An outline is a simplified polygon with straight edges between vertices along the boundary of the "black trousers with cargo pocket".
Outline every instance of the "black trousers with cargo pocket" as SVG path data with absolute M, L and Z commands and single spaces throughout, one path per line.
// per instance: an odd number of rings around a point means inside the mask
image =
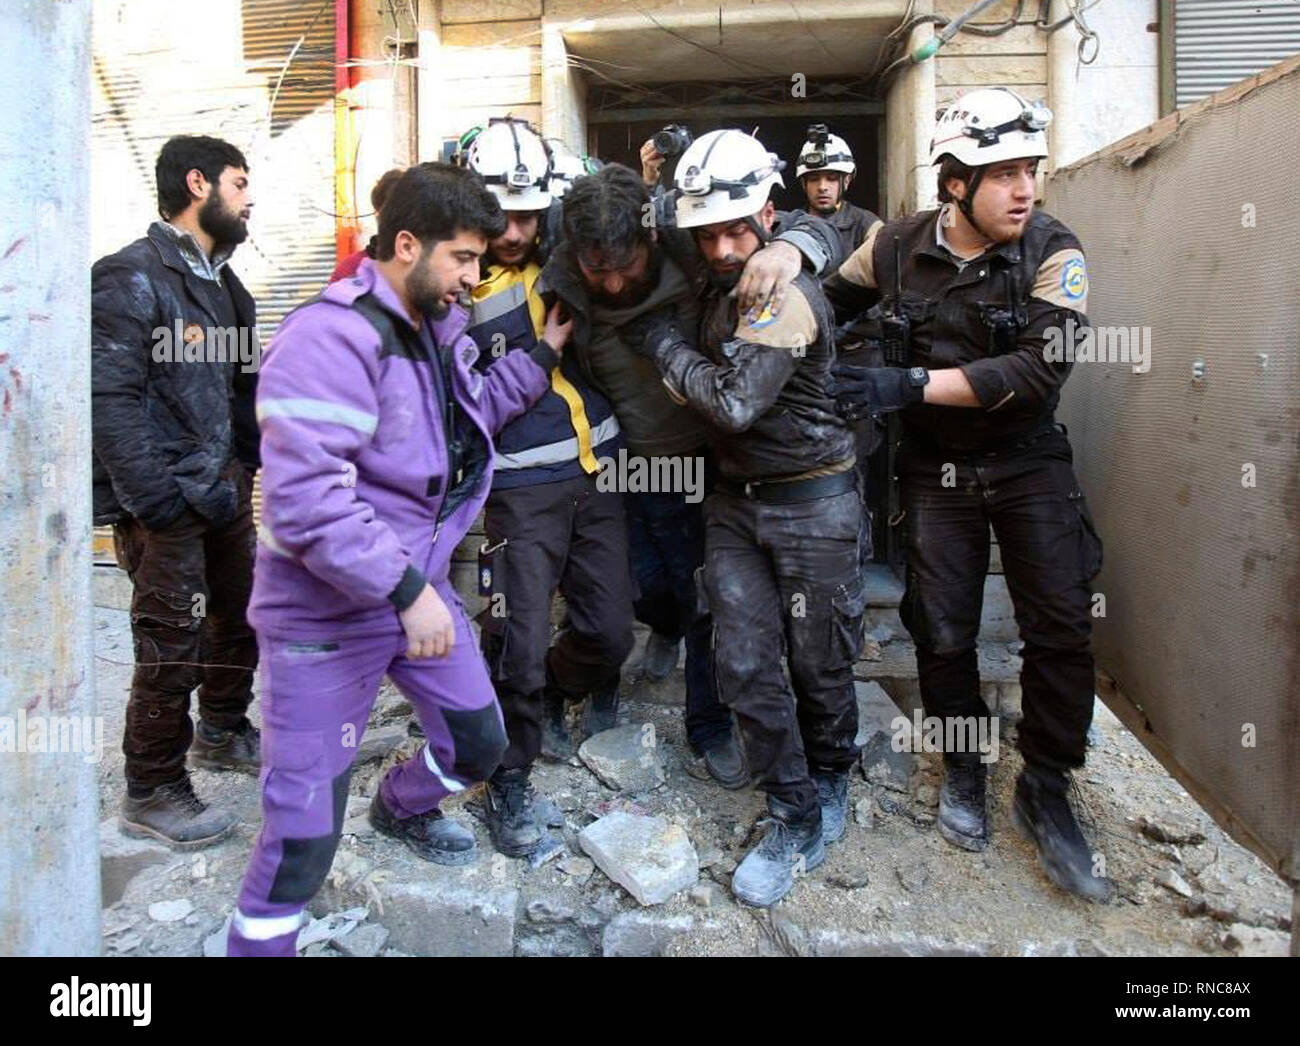
M 706 499 L 706 589 L 715 629 L 715 660 L 720 698 L 735 711 L 746 755 L 758 787 L 802 816 L 810 815 L 818 804 L 811 770 L 846 770 L 856 761 L 857 708 L 852 667 L 860 651 L 865 597 L 859 557 L 861 503 L 858 491 L 852 491 L 795 504 L 768 504 L 719 492 Z M 780 662 L 784 654 L 789 670 L 789 684 Z
M 627 532 L 622 493 L 597 490 L 595 476 L 580 476 L 572 479 L 492 491 L 485 507 L 484 528 L 491 555 L 491 591 L 486 609 L 479 615 L 482 648 L 502 709 L 509 745 L 500 765 L 508 770 L 530 765 L 540 753 L 543 690 L 548 688 L 571 702 L 615 683 L 633 644 L 632 584 L 628 566 Z M 551 601 L 557 588 L 565 600 L 568 618 L 552 645 Z
M 210 725 L 228 730 L 241 725 L 251 702 L 253 678 L 258 659 L 256 638 L 245 616 L 251 590 L 256 541 L 251 502 L 252 480 L 238 464 L 227 469 L 239 488 L 238 510 L 231 521 L 217 527 L 190 508 L 169 527 L 153 532 L 132 516 L 114 527 L 116 558 L 132 582 L 131 623 L 135 654 L 135 667 L 125 719 L 125 773 L 130 790 L 141 791 L 178 780 L 184 774 L 186 755 L 194 733 L 189 712 L 191 693 L 197 686 L 200 717 Z
M 1063 429 L 1054 426 L 1004 451 L 965 455 L 951 454 L 904 439 L 897 456 L 906 531 L 907 583 L 900 614 L 915 642 L 922 700 L 928 717 L 962 717 L 990 715 L 981 697 L 976 646 L 990 551 L 990 526 L 999 543 L 1005 577 L 1023 644 L 1022 705 L 1019 745 L 1026 762 L 1064 771 L 1083 765 L 1094 700 L 1094 666 L 1090 646 L 1092 595 L 1089 583 L 1101 567 L 1101 546 L 1086 501 L 1073 472 L 1071 448 Z

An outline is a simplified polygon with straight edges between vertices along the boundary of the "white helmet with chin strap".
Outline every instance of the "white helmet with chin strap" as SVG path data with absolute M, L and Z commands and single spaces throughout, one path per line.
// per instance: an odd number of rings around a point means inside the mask
M 805 175 L 820 171 L 833 171 L 852 176 L 856 171 L 856 165 L 850 149 L 844 139 L 827 131 L 824 125 L 814 125 L 808 130 L 809 138 L 801 147 L 795 176 L 801 180 Z
M 786 164 L 765 148 L 756 138 L 739 130 L 727 129 L 708 133 L 695 140 L 678 160 L 675 177 L 676 224 L 680 228 L 690 228 L 746 218 L 764 243 L 769 236 L 753 218 L 767 202 L 773 185 L 785 186 L 780 172 Z
M 546 209 L 552 201 L 550 185 L 552 176 L 551 155 L 539 135 L 522 119 L 505 117 L 491 119 L 488 127 L 474 137 L 467 150 L 468 166 L 478 173 L 506 211 L 534 211 Z
M 937 164 L 947 155 L 972 168 L 1008 160 L 1048 156 L 1048 149 L 1045 131 L 1052 118 L 1051 111 L 1041 102 L 1031 103 L 1008 87 L 975 89 L 957 98 L 940 116 L 930 148 L 930 163 Z
M 930 163 L 938 165 L 947 155 L 974 170 L 967 183 L 965 197 L 957 202 L 957 207 L 978 230 L 973 211 L 973 200 L 988 165 L 1017 159 L 1044 158 L 1049 154 L 1045 130 L 1053 118 L 1050 109 L 1042 102 L 1031 102 L 1007 87 L 973 89 L 957 98 L 940 116 L 930 148 Z

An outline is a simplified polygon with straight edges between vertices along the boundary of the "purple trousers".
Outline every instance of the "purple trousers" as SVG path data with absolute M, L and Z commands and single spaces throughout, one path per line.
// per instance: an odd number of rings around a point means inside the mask
M 437 587 L 455 622 L 455 645 L 447 658 L 407 659 L 405 634 L 400 630 L 377 637 L 292 640 L 259 633 L 262 720 L 262 825 L 248 865 L 227 942 L 229 956 L 293 956 L 302 911 L 325 880 L 341 836 L 352 764 L 382 679 L 386 673 L 412 705 L 429 740 L 415 757 L 392 768 L 380 783 L 380 795 L 391 812 L 403 818 L 435 809 L 443 798 L 491 775 L 506 748 L 506 736 L 496 696 L 461 602 L 445 581 Z

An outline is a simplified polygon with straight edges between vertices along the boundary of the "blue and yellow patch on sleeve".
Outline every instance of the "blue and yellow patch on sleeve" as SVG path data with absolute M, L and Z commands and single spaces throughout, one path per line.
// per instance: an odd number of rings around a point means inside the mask
M 1084 262 L 1079 258 L 1070 258 L 1062 268 L 1060 283 L 1061 291 L 1068 300 L 1072 302 L 1080 301 L 1086 296 L 1088 288 L 1088 279 Z

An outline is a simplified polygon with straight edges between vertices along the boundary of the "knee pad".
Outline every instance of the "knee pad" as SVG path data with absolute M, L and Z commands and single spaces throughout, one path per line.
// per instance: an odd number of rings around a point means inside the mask
M 497 706 L 495 702 L 475 710 L 460 710 L 444 709 L 442 713 L 447 723 L 455 752 L 454 772 L 460 779 L 474 782 L 487 780 L 499 765 L 507 747 L 507 739 Z
M 323 884 L 331 866 L 342 832 L 351 772 L 350 768 L 332 780 L 333 821 L 331 834 L 312 838 L 286 838 L 282 840 L 282 856 L 268 896 L 269 901 L 277 903 L 305 904 L 313 897 Z

